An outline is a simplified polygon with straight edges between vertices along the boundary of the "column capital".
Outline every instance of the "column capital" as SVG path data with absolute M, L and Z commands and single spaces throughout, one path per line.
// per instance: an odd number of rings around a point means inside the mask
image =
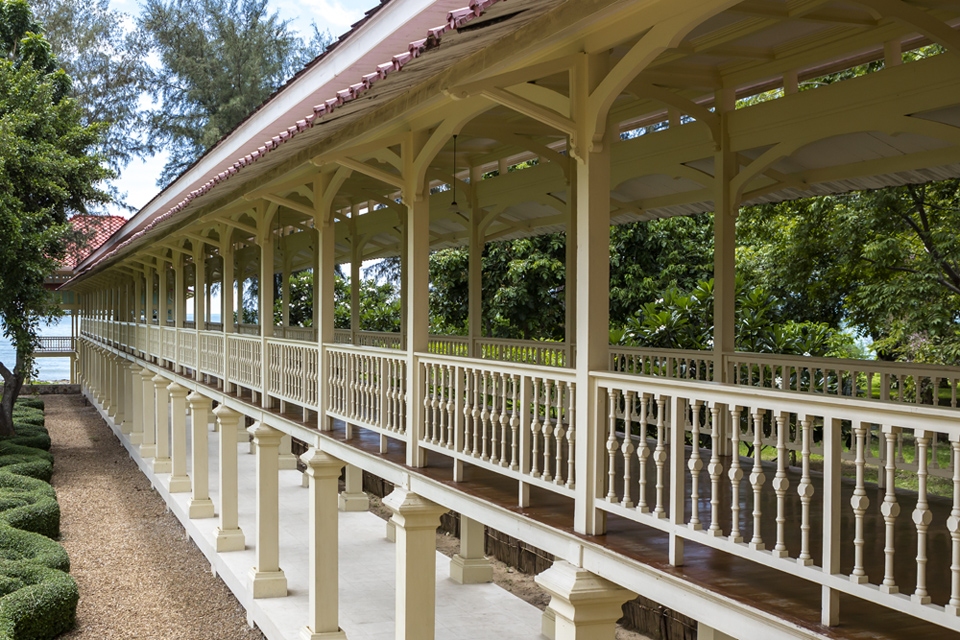
M 324 478 L 339 477 L 341 469 L 345 466 L 345 462 L 323 451 L 311 447 L 307 452 L 300 456 L 300 460 L 306 465 L 306 474 L 311 477 Z
M 159 374 L 157 374 L 151 378 L 157 390 L 162 388 L 166 388 L 171 382 Z
M 139 365 L 134 362 L 127 362 L 127 369 L 134 375 L 139 374 L 143 369 Z
M 407 530 L 418 529 L 436 529 L 439 525 L 439 519 L 448 509 L 406 489 L 397 486 L 387 497 L 383 499 L 382 504 L 393 512 L 392 520 L 399 526 Z
M 139 374 L 142 380 L 147 381 L 152 380 L 153 376 L 154 376 L 153 372 L 146 368 L 140 368 Z
M 189 393 L 189 390 L 175 382 L 171 382 L 166 388 L 171 395 L 172 396 L 180 398 L 186 398 Z
M 228 407 L 224 404 L 221 404 L 213 410 L 214 416 L 215 414 L 221 423 L 232 424 L 235 426 L 239 421 L 241 414 L 234 410 Z
M 253 436 L 257 446 L 274 446 L 278 447 L 281 439 L 285 433 L 268 426 L 258 421 L 246 429 Z
M 211 399 L 193 390 L 186 398 L 192 410 L 205 409 L 210 410 L 212 403 Z
M 564 561 L 558 561 L 549 569 L 536 576 L 535 580 L 551 597 L 549 608 L 555 612 L 558 617 L 566 620 L 572 629 L 609 627 L 611 634 L 617 619 L 621 617 L 621 608 L 623 603 L 636 597 L 636 594 L 586 570 Z M 565 637 L 574 638 L 580 635 L 570 635 Z M 557 640 L 564 640 L 558 634 Z

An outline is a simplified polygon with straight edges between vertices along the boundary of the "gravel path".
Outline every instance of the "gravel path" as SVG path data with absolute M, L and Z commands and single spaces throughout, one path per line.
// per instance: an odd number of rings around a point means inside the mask
M 78 628 L 60 638 L 95 640 L 263 640 L 263 635 L 247 626 L 245 612 L 225 585 L 210 573 L 208 562 L 191 541 L 185 539 L 183 528 L 155 492 L 108 427 L 80 395 L 46 396 L 46 425 L 52 438 L 55 461 L 53 484 L 57 491 L 62 513 L 62 543 L 70 555 L 73 577 L 78 581 L 81 596 L 77 614 Z

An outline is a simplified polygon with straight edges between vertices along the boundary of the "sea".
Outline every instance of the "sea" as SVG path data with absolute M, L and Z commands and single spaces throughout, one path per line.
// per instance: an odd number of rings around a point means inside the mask
M 39 372 L 33 379 L 39 381 L 58 381 L 69 380 L 69 358 L 50 358 L 42 357 L 36 359 L 35 367 Z M 41 336 L 71 336 L 71 316 L 65 315 L 56 322 L 41 328 Z M 0 359 L 10 370 L 15 366 L 16 354 L 9 340 L 4 336 L 0 336 Z

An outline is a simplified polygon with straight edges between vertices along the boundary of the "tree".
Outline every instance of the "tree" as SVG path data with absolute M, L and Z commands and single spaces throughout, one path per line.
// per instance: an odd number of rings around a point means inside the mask
M 108 0 L 34 0 L 32 4 L 35 14 L 44 27 L 44 35 L 51 45 L 52 52 L 72 80 L 72 94 L 83 111 L 85 124 L 104 123 L 110 126 L 97 149 L 113 170 L 119 171 L 135 156 L 153 151 L 145 132 L 145 122 L 140 109 L 140 99 L 146 77 L 145 48 L 142 31 L 132 28 L 132 17 L 110 9 Z
M 0 0 L 0 189 L 0 267 L 0 325 L 16 351 L 16 361 L 12 369 L 0 362 L 4 388 L 0 409 L 0 437 L 13 434 L 12 409 L 23 383 L 32 371 L 40 324 L 61 314 L 54 296 L 44 288 L 44 278 L 55 270 L 63 256 L 71 234 L 67 216 L 72 212 L 84 212 L 90 203 L 105 202 L 108 196 L 95 185 L 111 176 L 98 155 L 90 152 L 99 145 L 103 127 L 83 123 L 83 112 L 70 96 L 70 78 L 59 66 L 24 0 Z
M 154 144 L 170 150 L 170 158 L 157 183 L 163 185 L 171 181 L 252 112 L 286 79 L 329 44 L 329 34 L 313 28 L 313 38 L 306 46 L 285 20 L 268 11 L 267 0 L 147 0 L 138 22 L 152 51 L 159 57 L 160 65 L 148 78 L 147 85 L 157 104 L 148 114 L 150 128 L 154 133 Z

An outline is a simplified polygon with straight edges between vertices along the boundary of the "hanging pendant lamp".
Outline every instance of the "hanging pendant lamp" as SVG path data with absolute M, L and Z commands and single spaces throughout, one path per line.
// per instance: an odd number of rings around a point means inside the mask
M 456 186 L 457 178 L 456 180 L 457 160 L 457 134 L 453 134 L 453 150 L 454 154 L 453 163 L 453 178 L 451 185 L 453 192 L 453 197 L 452 201 L 448 207 L 448 210 L 453 213 L 462 213 L 462 211 L 456 200 Z

